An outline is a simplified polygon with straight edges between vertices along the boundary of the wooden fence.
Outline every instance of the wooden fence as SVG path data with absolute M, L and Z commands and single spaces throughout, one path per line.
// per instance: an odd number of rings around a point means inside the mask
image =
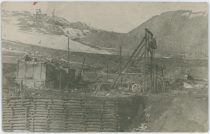
M 99 132 L 103 131 L 104 132 L 113 132 L 119 130 L 118 102 L 114 99 L 110 99 L 106 100 L 102 98 L 92 97 L 76 97 L 65 99 L 61 99 L 55 98 L 51 99 L 47 98 L 17 98 L 13 97 L 8 99 L 3 99 L 3 130 L 8 132 L 15 131 L 20 131 L 43 132 L 84 132 L 88 131 Z

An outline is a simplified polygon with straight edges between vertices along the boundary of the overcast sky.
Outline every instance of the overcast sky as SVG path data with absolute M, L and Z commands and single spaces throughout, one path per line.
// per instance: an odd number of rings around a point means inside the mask
M 133 2 L 129 3 L 123 2 L 69 2 L 39 2 L 35 5 L 31 2 L 6 2 L 2 4 L 2 9 L 9 10 L 24 11 L 28 11 L 35 12 L 35 9 L 41 8 L 43 13 L 46 13 L 50 15 L 55 8 L 55 15 L 60 16 L 65 18 L 71 22 L 79 21 L 84 22 L 89 25 L 93 27 L 110 31 L 121 32 L 128 32 L 136 27 L 153 16 L 158 15 L 163 12 L 169 11 L 180 10 L 191 10 L 196 12 L 201 11 L 207 12 L 208 11 L 207 7 L 207 3 L 147 3 Z

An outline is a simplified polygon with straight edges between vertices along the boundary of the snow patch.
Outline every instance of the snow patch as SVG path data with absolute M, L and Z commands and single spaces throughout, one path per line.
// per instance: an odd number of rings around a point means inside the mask
M 2 26 L 3 24 L 2 35 L 2 39 L 8 40 L 10 41 L 21 42 L 21 43 L 34 45 L 51 48 L 56 49 L 67 50 L 67 48 L 68 38 L 64 35 L 48 34 L 39 32 L 37 28 L 32 28 L 32 31 L 29 32 L 27 31 L 20 30 L 20 28 L 18 24 L 19 23 L 18 16 L 5 16 L 7 17 L 3 17 Z M 79 52 L 93 53 L 106 54 L 111 54 L 111 53 L 105 50 L 100 50 L 96 48 L 91 48 L 93 47 L 88 46 L 72 40 L 70 40 L 69 45 L 70 43 L 70 51 Z M 67 35 L 71 36 L 71 39 L 80 37 L 84 36 L 85 34 L 89 32 L 89 30 L 82 30 L 70 28 L 65 28 L 64 30 L 67 34 Z M 42 28 L 40 30 L 44 32 L 46 32 L 46 29 Z M 29 21 L 29 23 L 34 23 L 31 21 Z M 9 22 L 6 21 L 8 20 Z

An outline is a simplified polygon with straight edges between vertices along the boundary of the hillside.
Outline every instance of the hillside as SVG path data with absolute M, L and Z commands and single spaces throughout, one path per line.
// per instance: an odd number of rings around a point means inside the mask
M 110 47 L 118 49 L 120 45 L 123 46 L 124 54 L 131 53 L 138 44 L 144 35 L 144 29 L 147 28 L 153 32 L 158 44 L 158 48 L 157 51 L 156 56 L 166 57 L 178 57 L 193 58 L 197 59 L 198 58 L 207 58 L 208 54 L 208 17 L 206 13 L 200 12 L 195 12 L 184 10 L 180 10 L 178 11 L 169 11 L 153 17 L 129 32 L 125 34 L 111 32 L 101 31 L 93 33 L 90 33 L 86 36 L 81 38 L 80 41 L 84 43 L 87 42 L 93 45 L 103 47 Z
M 29 12 L 11 12 L 3 11 L 2 19 L 3 23 L 2 38 L 6 40 L 21 42 L 25 44 L 37 45 L 38 46 L 56 49 L 67 50 L 67 38 L 66 36 L 70 37 L 70 51 L 77 52 L 93 53 L 106 54 L 115 54 L 119 52 L 119 47 L 122 46 L 124 55 L 130 55 L 135 47 L 136 47 L 144 35 L 144 29 L 147 28 L 153 32 L 158 44 L 158 48 L 156 52 L 156 57 L 182 57 L 196 59 L 207 59 L 208 55 L 208 22 L 208 18 L 206 13 L 200 12 L 195 12 L 184 10 L 177 11 L 169 11 L 153 17 L 146 21 L 142 24 L 127 33 L 119 33 L 107 31 L 102 30 L 91 27 L 84 23 L 80 22 L 70 22 L 64 18 L 56 16 L 51 16 L 44 14 L 40 14 L 37 19 L 36 15 Z
M 194 12 L 181 10 L 179 11 L 173 11 L 160 14 L 162 15 L 155 16 L 144 23 L 138 27 L 128 33 L 140 39 L 144 36 L 144 28 L 149 28 L 154 34 L 157 40 L 159 49 L 157 51 L 158 53 L 167 55 L 171 56 L 176 55 L 184 55 L 185 53 L 186 58 L 207 58 L 208 54 L 208 15 L 202 12 Z
M 20 42 L 20 43 L 33 45 L 50 48 L 56 49 L 67 50 L 68 39 L 67 36 L 70 38 L 70 51 L 77 52 L 93 53 L 106 54 L 111 54 L 111 53 L 105 50 L 94 47 L 91 47 L 83 44 L 73 40 L 78 37 L 84 36 L 84 34 L 88 32 L 88 29 L 84 29 L 84 28 L 88 27 L 79 22 L 75 23 L 71 23 L 64 19 L 64 18 L 48 16 L 45 14 L 40 14 L 38 18 L 37 15 L 36 15 L 29 12 L 17 12 L 15 11 L 11 12 L 3 11 L 2 20 L 2 39 L 11 41 Z M 83 29 L 84 30 L 77 29 L 74 27 L 82 27 Z

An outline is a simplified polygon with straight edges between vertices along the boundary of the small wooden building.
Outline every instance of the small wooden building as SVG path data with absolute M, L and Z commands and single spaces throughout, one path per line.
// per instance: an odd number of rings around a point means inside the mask
M 61 89 L 69 87 L 74 81 L 75 79 L 75 70 L 73 69 L 69 69 L 55 64 L 50 62 L 37 61 L 29 60 L 30 61 L 23 60 L 19 60 L 17 64 L 17 75 L 16 80 L 19 85 L 21 85 L 32 88 L 38 88 L 43 87 Z

